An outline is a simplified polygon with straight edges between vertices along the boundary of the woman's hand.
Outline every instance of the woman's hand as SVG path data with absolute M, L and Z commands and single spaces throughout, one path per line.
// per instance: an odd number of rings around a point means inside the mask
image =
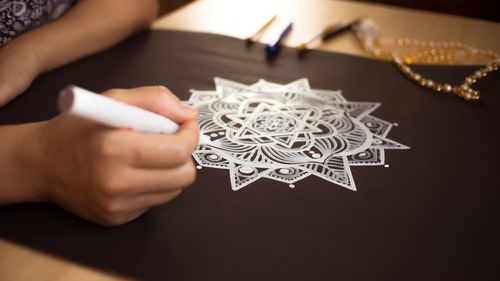
M 16 174 L 26 179 L 17 182 L 27 194 L 33 197 L 16 201 L 46 201 L 53 202 L 81 217 L 102 225 L 117 225 L 125 223 L 139 216 L 151 207 L 170 201 L 195 180 L 195 169 L 191 159 L 191 153 L 197 147 L 199 132 L 196 120 L 197 112 L 181 103 L 170 91 L 163 87 L 145 87 L 128 90 L 113 90 L 103 93 L 113 98 L 157 113 L 168 117 L 181 125 L 179 131 L 172 135 L 147 134 L 125 129 L 114 129 L 76 117 L 62 114 L 51 120 L 41 123 L 27 131 L 19 146 Z

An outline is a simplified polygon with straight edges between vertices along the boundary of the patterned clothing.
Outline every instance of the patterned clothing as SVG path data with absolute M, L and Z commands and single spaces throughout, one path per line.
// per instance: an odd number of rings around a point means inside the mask
M 55 20 L 59 18 L 67 12 L 74 4 L 77 0 L 0 0 L 0 47 L 7 43 L 11 39 L 25 32 Z

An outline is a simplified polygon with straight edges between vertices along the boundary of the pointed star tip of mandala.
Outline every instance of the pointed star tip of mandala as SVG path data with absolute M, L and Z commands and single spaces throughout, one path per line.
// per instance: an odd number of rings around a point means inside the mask
M 234 191 L 237 191 L 241 189 L 243 186 L 235 187 L 237 186 L 233 186 L 230 188 Z
M 400 143 L 396 143 L 398 144 L 398 146 L 393 148 L 394 149 L 411 149 L 411 147 L 404 145 Z M 392 149 L 390 148 L 384 148 L 387 149 Z
M 218 77 L 214 77 L 213 80 L 215 85 L 218 85 L 218 83 L 225 80 L 225 79 Z
M 355 191 L 357 191 L 357 189 L 355 185 L 351 185 L 353 186 L 345 186 L 348 190 Z

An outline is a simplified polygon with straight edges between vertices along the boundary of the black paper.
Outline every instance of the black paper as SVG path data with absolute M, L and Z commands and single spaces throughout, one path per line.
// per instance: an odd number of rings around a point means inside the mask
M 129 224 L 112 228 L 101 227 L 80 219 L 54 205 L 46 204 L 24 204 L 0 207 L 0 236 L 80 263 L 146 280 L 494 280 L 498 275 L 500 196 L 498 178 L 500 135 L 497 130 L 500 119 L 500 75 L 495 73 L 476 84 L 483 97 L 477 102 L 466 102 L 449 95 L 435 93 L 411 82 L 390 63 L 320 51 L 311 51 L 299 57 L 294 49 L 282 48 L 275 59 L 266 58 L 264 46 L 259 44 L 247 45 L 241 40 L 215 35 L 169 31 L 147 31 L 133 37 L 117 47 L 38 77 L 27 92 L 0 110 L 0 124 L 13 124 L 50 119 L 57 114 L 56 99 L 59 90 L 67 84 L 75 84 L 97 92 L 112 88 L 124 88 L 159 84 L 167 86 L 183 100 L 189 98 L 189 89 L 216 90 L 212 77 L 220 77 L 246 84 L 255 83 L 259 79 L 285 84 L 304 77 L 308 78 L 312 88 L 340 90 L 348 101 L 382 102 L 371 115 L 400 125 L 392 128 L 387 137 L 408 146 L 410 150 L 385 150 L 386 161 L 391 167 L 351 167 L 358 191 L 354 192 L 312 176 L 298 182 L 293 190 L 283 183 L 262 179 L 236 192 L 231 190 L 228 170 L 204 168 L 198 172 L 197 181 L 172 202 L 153 209 Z M 456 84 L 478 67 L 421 66 L 415 68 L 427 77 Z

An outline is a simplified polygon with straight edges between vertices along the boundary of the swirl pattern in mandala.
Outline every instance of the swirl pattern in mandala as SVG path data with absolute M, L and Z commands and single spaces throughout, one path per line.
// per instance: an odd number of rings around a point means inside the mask
M 407 149 L 408 147 L 391 140 L 386 137 L 393 124 L 369 115 L 381 104 L 370 102 L 349 102 L 337 91 L 310 89 L 308 79 L 301 79 L 285 85 L 276 84 L 262 80 L 250 86 L 215 77 L 216 91 L 193 91 L 188 103 L 199 111 L 200 132 L 211 140 L 199 145 L 192 155 L 200 167 L 229 169 L 232 189 L 237 191 L 261 178 L 265 178 L 287 183 L 293 188 L 295 183 L 311 174 L 352 190 L 357 190 L 349 166 L 376 165 L 384 165 L 384 149 Z

